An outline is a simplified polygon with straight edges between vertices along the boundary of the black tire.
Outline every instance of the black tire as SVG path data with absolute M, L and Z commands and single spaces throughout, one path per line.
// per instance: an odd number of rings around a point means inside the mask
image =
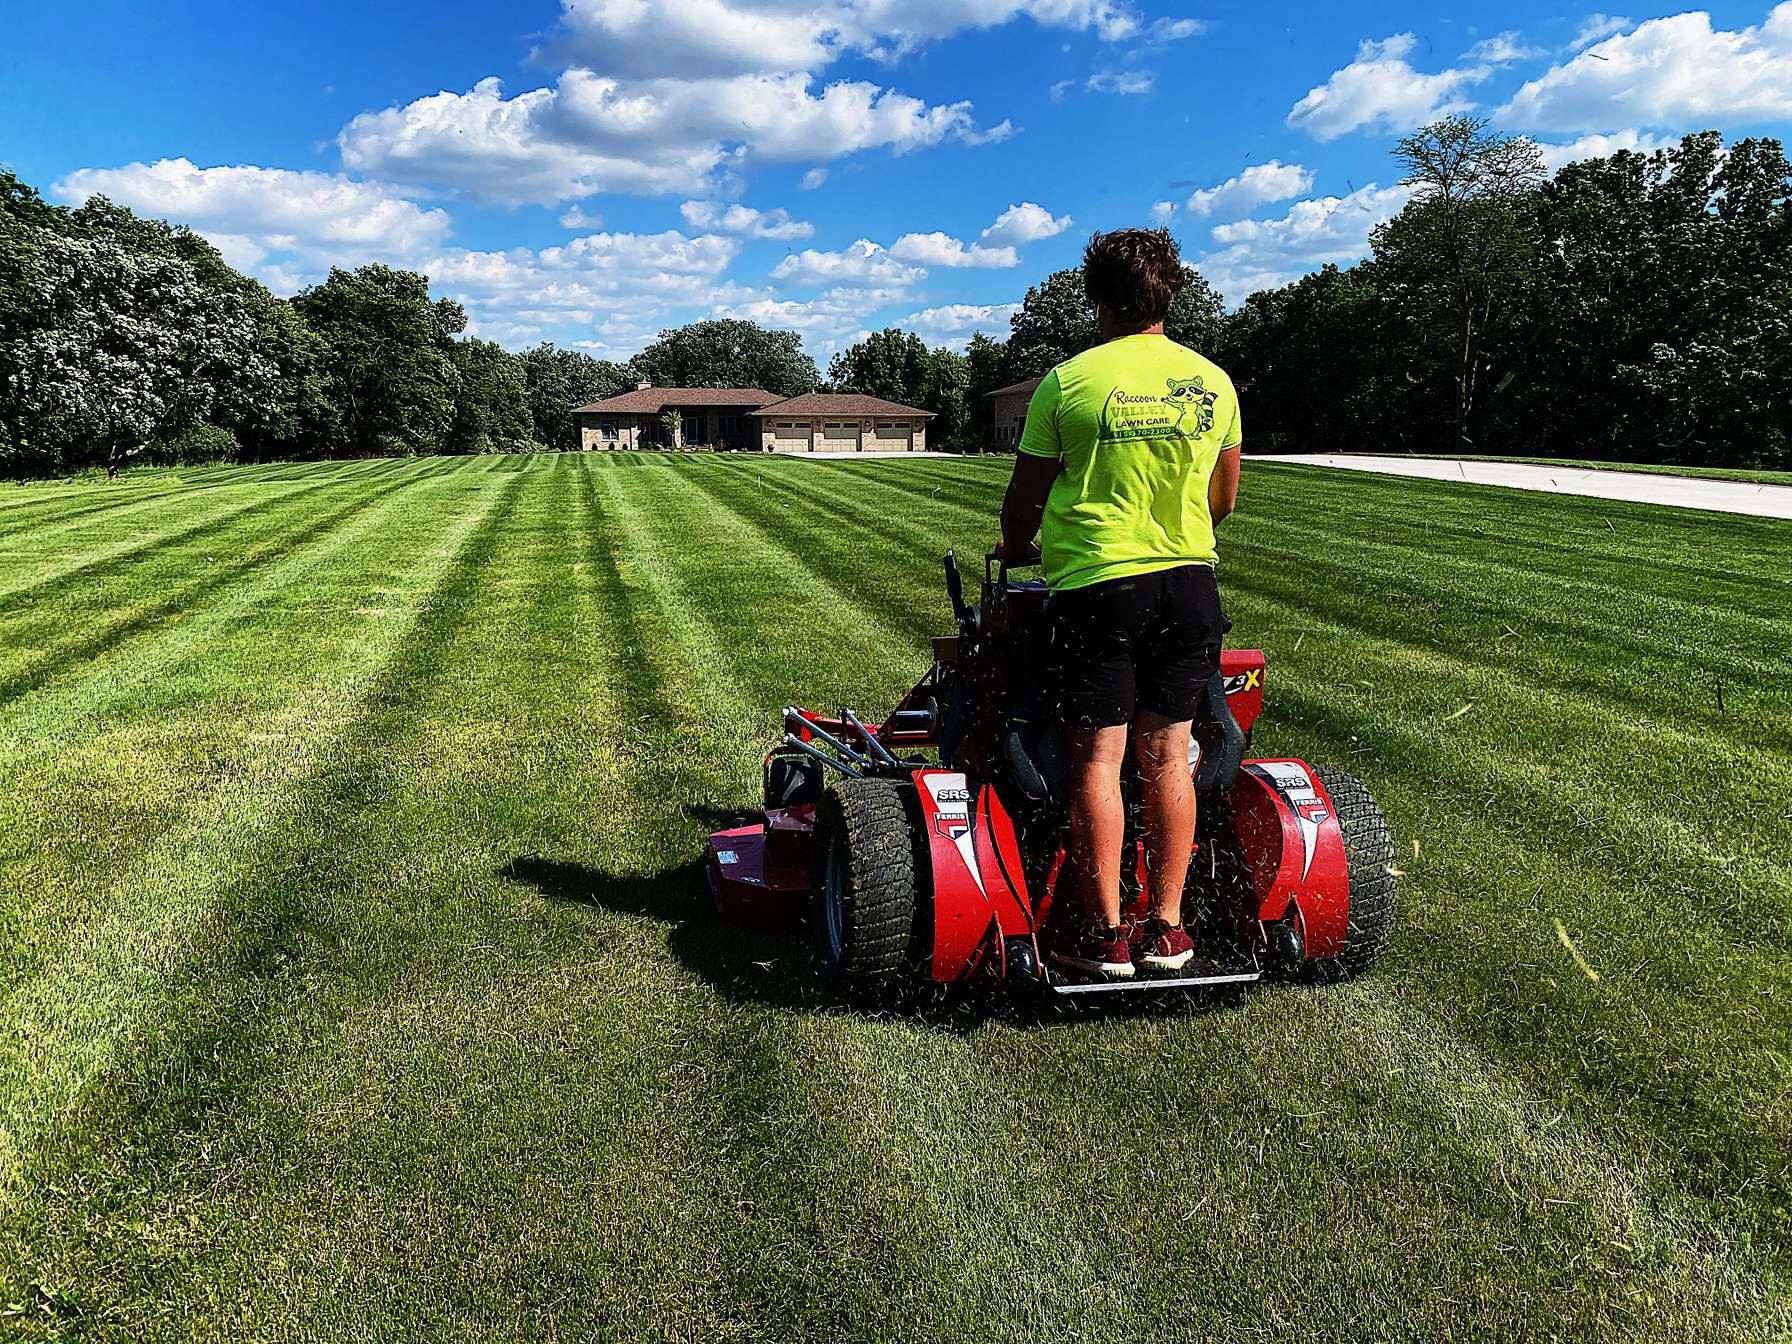
M 904 781 L 868 778 L 839 781 L 824 793 L 817 807 L 810 922 L 817 972 L 823 980 L 858 1001 L 886 1001 L 909 982 L 921 894 L 918 805 L 912 785 Z
M 1339 820 L 1347 855 L 1349 886 L 1348 929 L 1343 947 L 1334 961 L 1311 963 L 1315 972 L 1323 978 L 1348 979 L 1367 973 L 1381 957 L 1391 936 L 1395 917 L 1397 880 L 1393 869 L 1394 849 L 1392 836 L 1385 818 L 1367 788 L 1354 776 L 1335 767 L 1317 766 L 1313 770 L 1331 798 Z

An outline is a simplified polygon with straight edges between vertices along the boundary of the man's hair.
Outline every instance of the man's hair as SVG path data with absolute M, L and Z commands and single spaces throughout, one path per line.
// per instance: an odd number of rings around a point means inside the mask
M 1133 228 L 1093 234 L 1084 252 L 1083 265 L 1085 291 L 1092 302 L 1103 306 L 1116 321 L 1124 325 L 1148 326 L 1164 319 L 1184 280 L 1178 246 L 1168 230 Z

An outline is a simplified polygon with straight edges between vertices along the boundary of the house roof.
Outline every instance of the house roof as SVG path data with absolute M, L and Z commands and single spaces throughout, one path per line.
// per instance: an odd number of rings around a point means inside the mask
M 806 393 L 759 408 L 750 414 L 757 416 L 780 416 L 911 417 L 934 418 L 932 412 L 864 394 L 852 393 Z
M 1005 395 L 1024 394 L 1030 394 L 1037 389 L 1043 380 L 1042 376 L 1014 383 L 982 394 L 987 398 Z
M 631 391 L 574 408 L 574 413 L 598 412 L 656 414 L 668 407 L 756 407 L 781 400 L 778 395 L 758 388 L 696 388 L 650 387 Z

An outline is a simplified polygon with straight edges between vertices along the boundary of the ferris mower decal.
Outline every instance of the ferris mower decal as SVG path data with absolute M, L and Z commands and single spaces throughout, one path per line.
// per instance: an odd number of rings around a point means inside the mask
M 918 775 L 932 799 L 934 807 L 932 819 L 934 833 L 952 842 L 958 850 L 967 871 L 982 892 L 988 895 L 977 865 L 974 831 L 968 809 L 974 797 L 966 787 L 964 774 L 928 773 Z
M 1364 785 L 1342 771 L 1290 759 L 1243 759 L 1264 701 L 1265 659 L 1261 650 L 1225 650 L 1205 694 L 1189 762 L 1199 800 L 1198 834 L 1185 908 L 1213 912 L 1191 927 L 1200 960 L 1176 975 L 1113 981 L 1071 977 L 1050 963 L 1050 950 L 1087 917 L 1070 882 L 1062 728 L 1040 709 L 1046 594 L 1042 582 L 1013 582 L 998 557 L 987 558 L 980 603 L 967 603 L 955 560 L 948 554 L 945 573 L 958 633 L 934 640 L 934 665 L 884 720 L 869 725 L 847 708 L 834 715 L 787 707 L 783 736 L 766 757 L 763 819 L 712 835 L 705 869 L 718 912 L 746 923 L 810 931 L 818 974 L 854 995 L 879 1000 L 916 977 L 947 985 L 992 978 L 1069 994 L 1238 984 L 1273 974 L 1354 975 L 1370 969 L 1386 944 L 1394 914 L 1393 841 Z M 1147 917 L 1143 858 L 1122 891 L 1125 922 Z

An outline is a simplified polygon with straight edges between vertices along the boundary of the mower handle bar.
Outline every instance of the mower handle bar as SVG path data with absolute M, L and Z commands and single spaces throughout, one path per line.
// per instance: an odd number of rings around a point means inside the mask
M 993 570 L 995 581 L 1004 585 L 1010 570 L 1038 568 L 1043 565 L 1042 551 L 1034 544 L 1026 556 L 1012 559 L 1002 556 L 993 548 L 986 554 L 985 561 L 986 580 L 990 578 Z

